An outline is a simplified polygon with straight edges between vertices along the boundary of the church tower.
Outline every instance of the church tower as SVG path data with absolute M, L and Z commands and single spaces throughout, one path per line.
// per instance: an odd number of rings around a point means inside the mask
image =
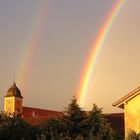
M 15 81 L 12 86 L 8 89 L 7 93 L 4 97 L 4 111 L 10 113 L 15 113 L 13 112 L 20 113 L 21 115 L 22 111 L 22 102 L 23 96 L 22 96 L 20 91 L 18 87 L 17 88 Z

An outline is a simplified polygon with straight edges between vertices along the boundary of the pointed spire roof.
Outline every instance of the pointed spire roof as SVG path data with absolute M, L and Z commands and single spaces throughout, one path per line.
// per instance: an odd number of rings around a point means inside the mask
M 19 89 L 16 85 L 15 81 L 14 81 L 12 86 L 9 88 L 5 97 L 12 97 L 13 96 L 23 98 L 22 94 L 21 96 L 21 91 Z

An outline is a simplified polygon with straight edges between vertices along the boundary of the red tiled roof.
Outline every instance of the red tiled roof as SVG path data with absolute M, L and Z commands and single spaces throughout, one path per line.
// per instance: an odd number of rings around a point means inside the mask
M 30 123 L 31 124 L 36 124 L 46 120 L 50 118 L 58 118 L 63 116 L 63 113 L 62 112 L 49 110 L 35 108 L 29 107 L 23 107 L 22 114 L 23 119 Z
M 114 129 L 118 131 L 118 132 L 122 132 L 123 136 L 124 134 L 124 113 L 113 113 L 109 114 L 105 114 L 104 115 L 103 114 L 104 118 L 106 118 L 112 127 Z
M 59 118 L 63 116 L 64 114 L 62 112 L 49 110 L 35 108 L 29 107 L 23 107 L 22 116 L 24 120 L 33 125 L 42 123 L 44 121 L 51 118 Z M 123 129 L 124 127 L 124 114 L 122 113 L 115 113 L 111 114 L 103 114 L 103 115 L 108 121 L 111 125 L 112 127 L 118 130 L 121 128 Z M 87 115 L 85 111 L 83 111 L 83 115 Z
M 124 102 L 128 101 L 139 94 L 140 92 L 140 86 L 138 87 L 125 96 L 120 99 L 114 103 L 112 105 L 116 107 L 116 106 L 122 108 L 124 108 Z

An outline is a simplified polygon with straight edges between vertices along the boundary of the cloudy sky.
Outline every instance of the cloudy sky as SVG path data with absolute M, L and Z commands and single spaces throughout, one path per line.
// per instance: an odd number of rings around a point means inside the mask
M 63 111 L 70 101 L 73 95 L 76 95 L 81 75 L 88 57 L 91 46 L 112 7 L 117 0 L 38 0 L 26 0 L 22 1 L 16 0 L 4 0 L 0 2 L 0 83 L 0 109 L 3 110 L 3 98 L 9 88 L 12 84 L 15 76 L 16 85 L 21 89 L 22 94 L 24 97 L 24 106 L 29 106 Z M 112 25 L 109 33 L 100 52 L 92 75 L 92 79 L 90 83 L 90 93 L 86 93 L 83 109 L 89 110 L 93 103 L 96 103 L 99 107 L 103 107 L 104 112 L 113 112 L 124 111 L 113 108 L 111 104 L 137 87 L 140 83 L 140 66 L 139 62 L 140 58 L 139 54 L 140 50 L 140 1 L 136 0 L 126 0 L 118 16 Z

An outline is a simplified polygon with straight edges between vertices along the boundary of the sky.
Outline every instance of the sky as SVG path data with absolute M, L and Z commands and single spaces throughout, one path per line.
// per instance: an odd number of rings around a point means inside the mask
M 24 106 L 36 107 L 46 109 L 63 111 L 70 102 L 73 96 L 77 94 L 78 87 L 82 72 L 89 55 L 89 50 L 105 20 L 116 0 L 59 0 L 26 0 L 22 1 L 16 0 L 5 0 L 0 2 L 0 64 L 1 68 L 0 75 L 0 109 L 3 110 L 3 101 L 8 89 L 13 83 L 15 74 L 15 82 L 20 89 L 24 97 L 23 101 Z M 140 67 L 139 63 L 140 57 L 140 43 L 139 39 L 140 35 L 140 1 L 134 0 L 126 0 L 114 22 L 112 25 L 99 54 L 94 69 L 90 83 L 90 92 L 85 95 L 83 110 L 90 110 L 94 102 L 100 107 L 102 107 L 104 113 L 121 112 L 123 111 L 112 106 L 113 103 L 140 85 Z

